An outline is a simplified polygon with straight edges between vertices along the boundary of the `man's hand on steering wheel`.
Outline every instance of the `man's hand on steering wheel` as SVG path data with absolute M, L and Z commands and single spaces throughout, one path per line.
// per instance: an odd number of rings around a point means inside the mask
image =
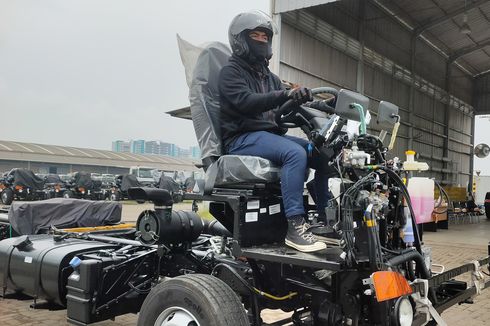
M 300 86 L 296 87 L 286 91 L 286 94 L 288 98 L 293 100 L 298 104 L 302 104 L 313 100 L 313 96 L 311 91 L 309 88 L 303 87 L 298 87 Z
M 305 117 L 301 117 L 300 109 L 306 102 L 318 103 L 323 104 L 318 107 L 311 106 L 311 107 L 329 114 L 334 114 L 335 108 L 330 106 L 329 103 L 335 103 L 338 92 L 336 89 L 329 87 L 320 87 L 312 89 L 297 86 L 299 87 L 294 87 L 290 90 L 284 91 L 284 93 L 289 99 L 275 111 L 274 119 L 278 126 L 282 128 L 294 128 L 299 127 L 305 123 Z M 330 94 L 334 96 L 326 101 L 313 101 L 313 94 L 317 95 L 323 93 Z

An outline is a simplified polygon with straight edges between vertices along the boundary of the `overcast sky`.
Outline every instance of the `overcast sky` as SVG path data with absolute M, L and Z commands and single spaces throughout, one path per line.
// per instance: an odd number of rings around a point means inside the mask
M 228 0 L 43 0 L 0 0 L 0 139 L 18 141 L 104 149 L 110 149 L 112 140 L 125 139 L 163 140 L 185 147 L 197 144 L 191 122 L 167 116 L 164 112 L 188 105 L 188 91 L 176 41 L 176 33 L 195 45 L 214 40 L 227 42 L 227 28 L 232 18 L 240 12 L 255 9 L 269 12 L 269 0 L 232 1 Z M 477 118 L 475 143 L 490 142 L 490 120 Z M 490 159 L 475 159 L 475 169 L 481 170 L 483 174 L 490 175 Z
M 231 19 L 238 13 L 255 9 L 269 12 L 269 0 L 232 1 L 228 0 L 176 0 L 0 0 L 0 139 L 18 141 L 104 149 L 110 149 L 112 140 L 129 139 L 163 140 L 185 147 L 197 144 L 191 122 L 169 117 L 164 112 L 188 105 L 188 90 L 177 46 L 176 33 L 195 45 L 214 40 L 228 43 L 227 30 Z

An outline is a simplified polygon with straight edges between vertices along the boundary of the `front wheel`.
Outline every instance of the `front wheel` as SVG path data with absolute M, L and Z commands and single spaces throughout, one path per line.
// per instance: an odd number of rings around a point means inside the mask
M 63 198 L 73 198 L 74 196 L 74 195 L 73 191 L 69 190 L 65 190 L 65 192 L 63 194 Z
M 121 199 L 121 195 L 119 191 L 115 191 L 117 192 L 112 192 L 109 196 L 109 200 L 112 201 L 120 201 Z
M 1 196 L 0 196 L 2 204 L 6 205 L 10 205 L 12 202 L 14 198 L 14 193 L 12 189 L 10 188 L 6 188 L 1 192 Z
M 239 298 L 228 285 L 214 276 L 202 274 L 191 274 L 176 277 L 161 283 L 151 290 L 144 302 L 138 318 L 138 326 L 172 326 L 176 325 L 189 326 L 250 326 L 244 307 Z

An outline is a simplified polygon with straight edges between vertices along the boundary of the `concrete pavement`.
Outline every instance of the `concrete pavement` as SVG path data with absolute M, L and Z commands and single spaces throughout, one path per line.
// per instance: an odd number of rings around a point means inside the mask
M 490 221 L 482 218 L 479 224 L 451 225 L 449 230 L 440 230 L 435 233 L 426 232 L 424 236 L 425 244 L 432 247 L 434 263 L 445 265 L 446 269 L 451 268 L 477 258 L 481 258 L 487 255 L 487 244 L 490 239 Z M 29 307 L 33 300 L 29 298 L 19 300 L 9 296 L 5 299 L 0 299 L 0 326 L 13 326 L 44 325 L 48 326 L 59 325 L 68 325 L 66 321 L 66 310 L 51 311 L 41 309 L 35 310 Z M 446 311 L 442 316 L 450 326 L 462 325 L 475 326 L 487 326 L 490 319 L 490 288 L 475 299 L 475 303 L 471 305 L 454 306 Z M 134 221 L 142 210 L 151 208 L 151 205 L 123 205 L 123 221 Z M 119 326 L 136 325 L 137 316 L 130 314 L 116 317 L 115 321 L 106 321 L 94 325 Z M 270 310 L 263 314 L 267 321 L 271 321 L 280 317 L 284 313 Z

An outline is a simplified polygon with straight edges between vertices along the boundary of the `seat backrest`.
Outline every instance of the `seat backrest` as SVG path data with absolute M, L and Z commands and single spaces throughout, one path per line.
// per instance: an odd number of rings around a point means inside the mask
M 190 84 L 190 91 L 189 95 L 191 112 L 192 119 L 197 138 L 201 151 L 201 156 L 205 170 L 223 154 L 223 150 L 221 138 L 220 117 L 219 76 L 222 67 L 227 64 L 232 52 L 225 44 L 218 42 L 214 42 L 209 44 L 203 49 L 198 58 L 195 66 Z

